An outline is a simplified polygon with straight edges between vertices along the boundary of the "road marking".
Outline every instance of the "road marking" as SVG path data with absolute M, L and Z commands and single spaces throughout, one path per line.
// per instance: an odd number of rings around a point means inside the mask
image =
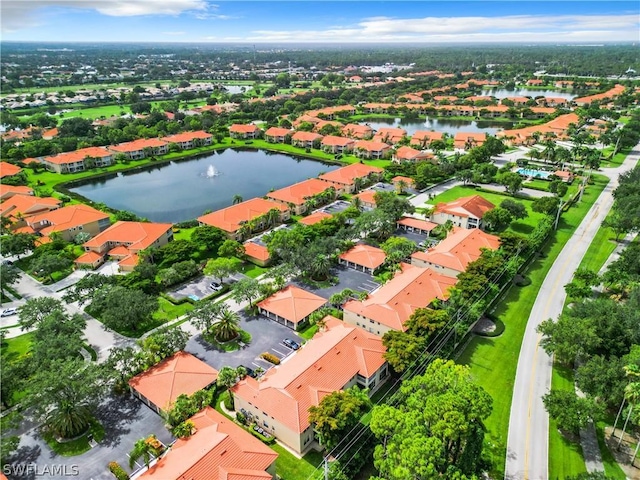
M 270 349 L 272 350 L 281 355 L 282 355 L 286 356 L 287 354 L 288 353 L 282 352 L 274 348 Z

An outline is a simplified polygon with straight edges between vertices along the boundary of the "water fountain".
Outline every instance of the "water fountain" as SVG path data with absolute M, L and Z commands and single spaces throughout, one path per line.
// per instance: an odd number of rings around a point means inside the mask
M 212 178 L 216 177 L 220 175 L 220 173 L 213 165 L 209 165 L 209 166 L 206 173 L 203 175 L 207 178 Z

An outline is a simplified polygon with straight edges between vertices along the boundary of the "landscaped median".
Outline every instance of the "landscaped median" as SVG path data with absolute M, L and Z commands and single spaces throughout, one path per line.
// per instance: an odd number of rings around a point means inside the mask
M 486 451 L 490 455 L 492 464 L 491 475 L 495 478 L 504 476 L 504 470 L 510 411 L 517 364 L 526 325 L 532 308 L 540 288 L 548 272 L 562 249 L 581 222 L 608 182 L 608 178 L 600 175 L 592 175 L 593 183 L 586 188 L 582 201 L 576 204 L 563 213 L 556 233 L 547 241 L 538 258 L 531 263 L 525 274 L 531 281 L 530 285 L 520 287 L 512 286 L 507 292 L 493 314 L 505 323 L 506 328 L 502 335 L 494 338 L 480 337 L 473 337 L 459 358 L 459 362 L 470 366 L 472 374 L 476 380 L 493 398 L 493 412 L 487 420 Z

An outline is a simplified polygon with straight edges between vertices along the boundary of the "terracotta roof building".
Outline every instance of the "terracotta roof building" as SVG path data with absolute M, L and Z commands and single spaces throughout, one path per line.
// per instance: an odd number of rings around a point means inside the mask
M 449 288 L 456 284 L 456 279 L 438 273 L 434 270 L 416 267 L 405 263 L 401 263 L 401 270 L 394 278 L 372 293 L 365 301 L 351 300 L 343 305 L 344 315 L 344 321 L 362 328 L 375 335 L 382 336 L 389 330 L 405 331 L 405 323 L 416 309 L 427 307 L 436 299 L 445 300 L 449 298 Z
M 248 260 L 260 266 L 264 267 L 269 265 L 271 260 L 269 252 L 267 247 L 261 244 L 256 243 L 250 241 L 243 244 L 245 250 L 244 253 Z
M 342 135 L 353 138 L 360 139 L 367 139 L 373 137 L 373 129 L 369 125 L 365 125 L 349 123 L 342 128 Z
M 481 146 L 486 139 L 486 133 L 468 132 L 457 132 L 454 138 L 454 148 L 467 150 L 474 147 Z
M 351 138 L 335 136 L 327 135 L 322 139 L 321 144 L 323 151 L 336 154 L 339 153 L 345 153 L 351 151 L 355 145 L 355 141 Z
M 498 237 L 484 232 L 478 229 L 457 229 L 436 246 L 429 249 L 425 252 L 420 251 L 412 254 L 412 265 L 431 268 L 438 272 L 450 277 L 455 277 L 460 273 L 464 271 L 469 263 L 479 258 L 483 249 L 495 250 L 499 248 L 500 242 Z
M 161 139 L 169 144 L 174 143 L 180 146 L 181 149 L 190 149 L 199 146 L 211 145 L 213 139 L 213 135 L 200 129 L 199 131 L 182 132 L 182 133 L 166 136 Z
M 297 146 L 303 148 L 311 148 L 316 141 L 320 142 L 323 137 L 322 135 L 313 132 L 297 131 L 292 136 L 291 141 L 292 145 Z
M 0 163 L 0 178 L 10 177 L 17 174 L 22 171 L 22 168 L 16 165 L 4 161 Z
M 119 263 L 120 269 L 124 271 L 132 271 L 137 261 L 137 252 L 152 247 L 158 248 L 173 240 L 172 224 L 119 221 L 83 244 L 85 251 L 100 254 L 103 262 L 113 249 L 124 246 L 130 255 L 125 256 L 121 249 L 117 256 L 122 259 Z M 79 265 L 94 265 L 93 260 L 95 256 L 83 256 L 74 261 Z
M 115 154 L 121 153 L 131 160 L 136 160 L 146 158 L 148 152 L 150 156 L 155 155 L 162 155 L 168 153 L 168 141 L 152 138 L 147 139 L 140 139 L 107 147 Z
M 0 201 L 8 199 L 15 195 L 34 195 L 33 189 L 29 187 L 25 186 L 14 186 L 10 185 L 0 184 Z
M 260 198 L 254 198 L 199 217 L 197 218 L 201 225 L 208 225 L 216 227 L 226 232 L 229 237 L 240 240 L 243 232 L 240 232 L 242 225 L 265 215 L 271 210 L 276 210 L 280 212 L 280 221 L 286 220 L 290 217 L 288 206 L 277 202 Z M 264 225 L 256 225 L 256 230 L 264 228 Z M 252 232 L 246 232 L 247 235 Z
M 405 230 L 411 232 L 422 234 L 429 235 L 432 230 L 438 226 L 438 224 L 428 221 L 412 217 L 402 217 L 396 224 L 397 228 Z
M 257 304 L 260 314 L 265 316 L 292 329 L 297 330 L 300 326 L 306 322 L 311 314 L 326 305 L 327 301 L 325 298 L 319 296 L 295 286 L 290 285 L 262 301 Z
M 355 153 L 357 157 L 372 159 L 370 158 L 380 159 L 385 157 L 385 155 L 391 151 L 391 146 L 385 143 L 377 141 L 360 140 L 355 143 L 354 148 Z
M 286 206 L 294 209 L 295 213 L 299 215 L 307 212 L 311 208 L 319 206 L 318 204 L 311 206 L 306 202 L 318 195 L 327 194 L 326 200 L 334 200 L 337 185 L 316 178 L 312 178 L 268 193 L 267 198 Z
M 47 236 L 54 232 L 58 232 L 65 241 L 71 242 L 79 233 L 83 232 L 93 236 L 98 234 L 110 226 L 110 219 L 109 215 L 93 208 L 87 205 L 80 204 L 67 206 L 51 211 L 31 216 L 26 219 L 27 224 L 42 235 Z
M 424 152 L 413 148 L 409 146 L 400 146 L 397 150 L 393 155 L 392 160 L 394 163 L 411 162 L 416 162 L 435 159 L 434 158 L 433 154 L 429 152 Z
M 27 217 L 53 210 L 58 209 L 62 203 L 61 200 L 51 197 L 38 197 L 31 195 L 15 194 L 8 199 L 0 203 L 0 216 L 8 218 L 13 222 L 14 228 L 18 228 L 26 225 L 25 220 Z
M 272 480 L 275 476 L 275 460 L 279 455 L 242 428 L 212 408 L 208 406 L 189 419 L 194 425 L 195 433 L 185 438 L 179 438 L 159 460 L 155 462 L 137 479 L 146 480 Z
M 418 146 L 421 148 L 425 148 L 429 146 L 434 140 L 443 140 L 443 132 L 422 131 L 418 131 L 413 134 L 410 143 L 411 145 Z
M 198 391 L 209 387 L 215 383 L 218 377 L 218 371 L 187 352 L 180 351 L 140 374 L 129 380 L 129 385 L 134 395 L 158 413 L 162 410 L 168 410 L 178 397 L 183 394 L 189 396 Z
M 388 144 L 395 144 L 401 141 L 407 134 L 406 130 L 399 128 L 388 128 L 384 127 L 379 129 L 375 134 L 372 140 L 376 142 L 380 142 Z
M 377 167 L 363 164 L 364 163 L 353 163 L 321 175 L 318 179 L 334 184 L 339 191 L 343 193 L 352 193 L 357 190 L 356 183 L 362 186 L 368 183 L 376 181 L 380 179 L 385 169 Z
M 87 165 L 88 159 L 92 159 L 92 166 L 97 167 L 110 166 L 113 162 L 113 153 L 102 147 L 88 147 L 82 149 L 51 156 L 43 157 L 42 162 L 48 169 L 58 173 L 73 173 L 83 171 L 91 166 Z
M 365 207 L 371 209 L 375 208 L 376 206 L 375 193 L 376 195 L 377 191 L 373 189 L 367 189 L 357 194 L 352 198 L 357 198 L 360 203 L 360 207 Z
M 233 124 L 229 129 L 231 138 L 241 138 L 245 139 L 249 138 L 251 139 L 259 137 L 260 129 L 256 125 L 252 124 L 246 124 L 248 125 L 240 124 Z
M 431 218 L 432 222 L 442 225 L 449 220 L 456 226 L 467 229 L 478 228 L 483 228 L 482 218 L 486 212 L 496 207 L 490 202 L 480 195 L 473 195 L 475 196 L 463 197 L 451 202 L 445 203 L 440 203 L 436 206 Z
M 306 225 L 313 225 L 322 221 L 328 218 L 332 218 L 332 215 L 321 211 L 318 211 L 308 216 L 304 217 L 299 220 L 299 223 Z
M 374 271 L 384 264 L 386 257 L 385 252 L 381 249 L 364 244 L 357 244 L 349 250 L 339 255 L 339 263 L 353 269 L 360 270 L 373 276 Z
M 253 421 L 272 434 L 280 441 L 301 455 L 314 445 L 315 436 L 313 427 L 309 421 L 309 407 L 318 405 L 325 396 L 333 392 L 347 389 L 355 385 L 368 389 L 371 396 L 389 377 L 388 365 L 383 357 L 386 350 L 382 344 L 381 339 L 328 315 L 324 320 L 326 326 L 286 361 L 277 367 L 270 369 L 259 381 L 247 376 L 232 388 L 236 410 L 245 410 Z
M 264 135 L 267 141 L 273 143 L 284 143 L 286 137 L 293 134 L 293 130 L 277 127 L 272 127 L 267 129 Z

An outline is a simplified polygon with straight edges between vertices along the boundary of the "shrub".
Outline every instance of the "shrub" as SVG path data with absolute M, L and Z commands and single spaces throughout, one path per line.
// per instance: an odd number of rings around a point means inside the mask
M 224 396 L 223 401 L 225 407 L 228 411 L 232 411 L 235 409 L 234 400 L 231 394 L 227 393 L 228 394 Z
M 280 359 L 276 356 L 268 352 L 264 352 L 259 356 L 270 363 L 274 364 L 275 365 L 279 365 L 280 363 Z
M 117 480 L 129 480 L 130 477 L 127 473 L 117 462 L 113 461 L 114 462 L 110 462 L 108 466 L 111 473 L 115 476 Z
M 238 422 L 244 425 L 245 423 L 246 425 L 246 416 L 240 412 L 237 412 L 236 414 L 236 418 Z

